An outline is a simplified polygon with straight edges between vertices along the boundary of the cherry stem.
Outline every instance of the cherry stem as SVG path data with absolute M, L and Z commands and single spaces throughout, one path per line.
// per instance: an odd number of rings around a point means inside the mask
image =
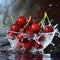
M 8 27 L 8 26 L 7 22 L 2 23 L 4 24 L 4 27 Z
M 32 17 L 30 16 L 29 15 L 29 19 L 26 25 L 23 27 L 22 32 L 24 31 L 24 30 L 28 25 L 29 24 Z
M 40 22 L 39 21 L 39 26 L 41 23 L 41 26 L 44 26 L 44 23 L 47 16 L 47 13 L 45 11 L 44 16 Z
M 14 23 L 14 17 L 9 15 L 7 15 L 8 19 L 9 17 L 13 25 Z
M 46 18 L 48 19 L 48 23 L 51 24 L 51 23 L 48 16 Z
M 51 24 L 51 23 L 47 14 L 47 12 L 44 12 L 44 16 L 43 19 L 39 22 L 39 26 L 41 23 L 41 26 L 44 26 L 44 23 L 47 17 L 47 19 L 49 24 Z
M 8 25 L 4 23 L 4 27 L 8 27 Z

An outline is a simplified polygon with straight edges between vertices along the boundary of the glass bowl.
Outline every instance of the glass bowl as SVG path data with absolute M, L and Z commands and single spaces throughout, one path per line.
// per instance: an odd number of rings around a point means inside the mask
M 39 51 L 40 52 L 44 50 L 51 42 L 52 41 L 54 36 L 56 32 L 56 29 L 53 30 L 55 31 L 48 33 L 40 33 L 34 34 L 30 34 L 19 32 L 10 31 L 9 29 L 7 30 L 6 31 L 6 36 L 9 42 L 10 42 L 10 46 L 11 46 L 9 50 L 18 49 L 20 51 L 24 51 L 35 52 Z M 25 39 L 26 40 L 27 40 L 32 43 L 31 48 L 25 48 L 24 46 L 25 42 L 22 42 L 20 43 L 22 43 L 22 47 L 20 48 L 18 48 L 18 43 L 21 41 L 19 41 L 17 37 L 19 33 L 21 36 L 22 34 L 23 38 L 22 41 Z M 14 37 L 12 37 L 7 33 L 11 32 L 14 33 Z M 32 42 L 37 42 L 38 44 L 34 43 Z M 38 46 L 39 45 L 39 48 L 37 48 Z M 30 47 L 29 43 L 28 44 Z M 36 46 L 33 45 L 35 44 Z M 27 44 L 27 43 L 26 42 L 26 44 Z

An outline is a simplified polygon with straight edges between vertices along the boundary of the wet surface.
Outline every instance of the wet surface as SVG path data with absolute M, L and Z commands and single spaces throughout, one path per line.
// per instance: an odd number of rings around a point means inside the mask
M 45 54 L 35 53 L 37 54 L 26 53 L 22 54 L 19 52 L 15 53 L 17 52 L 13 53 L 9 52 L 3 52 L 1 53 L 0 54 L 0 60 L 59 60 L 60 58 L 60 57 L 56 57 L 55 55 L 57 54 L 53 55 L 54 54 L 49 55 L 51 54 Z
M 43 54 L 39 53 L 40 52 L 34 53 L 29 53 L 25 52 L 27 53 L 22 53 L 19 51 L 10 51 L 6 50 L 10 47 L 10 45 L 6 38 L 4 37 L 6 36 L 1 36 L 0 39 L 0 60 L 59 60 L 60 58 L 60 52 L 56 52 L 53 54 L 48 53 L 46 54 L 47 53 Z

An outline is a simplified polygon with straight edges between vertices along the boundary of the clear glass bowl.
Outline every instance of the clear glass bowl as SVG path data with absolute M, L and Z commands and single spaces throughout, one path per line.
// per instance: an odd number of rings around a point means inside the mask
M 29 48 L 29 52 L 37 52 L 37 51 L 41 52 L 50 44 L 53 39 L 54 36 L 56 32 L 56 29 L 53 30 L 55 31 L 48 33 L 39 33 L 31 35 L 26 33 L 19 32 L 9 31 L 11 30 L 6 30 L 6 38 L 7 36 L 9 43 L 10 41 L 11 48 L 10 46 L 10 50 L 16 49 L 17 48 L 21 51 L 25 51 L 27 49 L 25 48 L 24 47 L 24 42 L 23 44 L 22 42 L 23 46 L 22 48 L 18 48 L 17 46 L 17 45 L 19 41 L 17 38 L 18 33 L 19 34 L 23 36 L 23 38 L 27 38 L 29 42 L 30 41 L 34 41 L 33 40 L 37 42 L 37 43 L 42 45 L 44 47 L 40 48 L 35 48 L 33 45 L 30 50 Z M 14 32 L 12 33 L 16 34 L 13 38 L 7 34 L 9 33 L 7 32 Z M 43 40 L 38 40 L 42 37 L 44 37 Z

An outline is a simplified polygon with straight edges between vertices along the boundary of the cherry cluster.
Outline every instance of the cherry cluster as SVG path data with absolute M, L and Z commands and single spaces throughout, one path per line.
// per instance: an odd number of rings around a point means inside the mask
M 53 27 L 48 25 L 43 27 L 43 26 L 40 25 L 42 24 L 35 23 L 33 18 L 30 16 L 28 19 L 28 20 L 23 16 L 19 16 L 14 24 L 12 24 L 11 28 L 10 26 L 10 31 L 8 33 L 8 37 L 9 35 L 12 39 L 13 41 L 15 37 L 16 38 L 17 38 L 18 41 L 17 46 L 17 47 L 21 49 L 23 46 L 26 50 L 30 50 L 33 46 L 34 47 L 37 49 L 42 49 L 43 48 L 43 44 L 38 43 L 37 41 L 32 38 L 34 38 L 36 34 L 41 33 L 46 33 L 53 32 L 54 31 Z M 39 42 L 44 40 L 45 39 L 44 35 L 41 35 L 38 40 Z M 14 34 L 14 32 L 15 32 L 15 33 Z M 17 32 L 17 33 L 16 34 L 16 32 Z

